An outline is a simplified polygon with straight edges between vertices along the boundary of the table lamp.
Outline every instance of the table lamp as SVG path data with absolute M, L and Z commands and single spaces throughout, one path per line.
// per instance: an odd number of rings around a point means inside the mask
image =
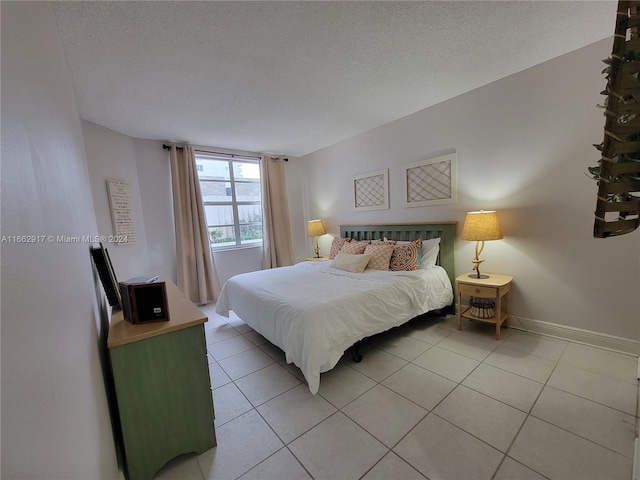
M 503 237 L 499 224 L 496 211 L 478 211 L 467 213 L 464 224 L 462 234 L 462 240 L 476 241 L 475 257 L 472 261 L 476 274 L 470 274 L 469 277 L 478 279 L 490 277 L 487 275 L 481 275 L 479 265 L 485 260 L 479 258 L 484 246 L 485 241 L 502 239 Z
M 314 245 L 315 257 L 318 258 L 320 257 L 319 252 L 318 240 L 318 236 L 326 234 L 325 228 L 321 219 L 317 219 L 315 220 L 308 221 L 307 228 L 307 237 L 314 237 Z

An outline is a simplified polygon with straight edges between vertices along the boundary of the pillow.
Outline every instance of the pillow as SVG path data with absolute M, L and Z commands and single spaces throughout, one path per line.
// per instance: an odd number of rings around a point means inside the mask
M 419 249 L 418 245 L 422 241 L 415 241 L 413 242 L 399 243 L 395 246 L 390 260 L 389 269 L 393 271 L 416 270 L 420 269 L 420 262 Z
M 426 269 L 430 268 L 435 267 L 438 256 L 439 251 L 440 237 L 432 239 L 422 241 L 422 249 L 420 263 L 420 269 Z
M 371 258 L 371 255 L 365 254 L 351 254 L 340 251 L 330 265 L 331 267 L 354 273 L 362 273 L 365 269 Z
M 369 243 L 368 241 L 354 241 L 343 244 L 340 250 L 340 252 L 351 254 L 363 254 L 366 247 Z
M 381 270 L 389 271 L 390 261 L 394 249 L 394 245 L 390 245 L 380 242 L 376 242 L 366 246 L 364 253 L 372 256 L 367 266 L 368 269 Z
M 330 249 L 329 259 L 334 259 L 341 248 L 346 242 L 350 242 L 352 240 L 349 238 L 345 238 L 335 237 L 332 242 Z

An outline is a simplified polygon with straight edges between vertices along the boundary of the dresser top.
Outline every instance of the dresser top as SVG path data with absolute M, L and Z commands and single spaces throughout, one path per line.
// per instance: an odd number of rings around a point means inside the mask
M 202 324 L 208 320 L 206 315 L 194 305 L 178 287 L 169 280 L 161 279 L 166 285 L 167 299 L 170 321 L 165 321 L 134 325 L 125 320 L 121 309 L 112 313 L 107 343 L 108 349 L 190 327 L 195 325 Z

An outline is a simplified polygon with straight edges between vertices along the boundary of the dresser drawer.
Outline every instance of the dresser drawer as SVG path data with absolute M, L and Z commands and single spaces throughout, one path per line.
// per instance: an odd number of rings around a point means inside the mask
M 497 288 L 477 286 L 473 285 L 459 284 L 458 286 L 459 292 L 463 294 L 485 298 L 497 298 Z

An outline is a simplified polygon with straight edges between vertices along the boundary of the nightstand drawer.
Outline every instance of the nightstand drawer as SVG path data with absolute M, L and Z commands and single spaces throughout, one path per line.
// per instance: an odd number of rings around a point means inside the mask
M 459 292 L 463 294 L 485 298 L 497 298 L 497 290 L 496 288 L 471 285 L 462 284 L 458 284 Z

